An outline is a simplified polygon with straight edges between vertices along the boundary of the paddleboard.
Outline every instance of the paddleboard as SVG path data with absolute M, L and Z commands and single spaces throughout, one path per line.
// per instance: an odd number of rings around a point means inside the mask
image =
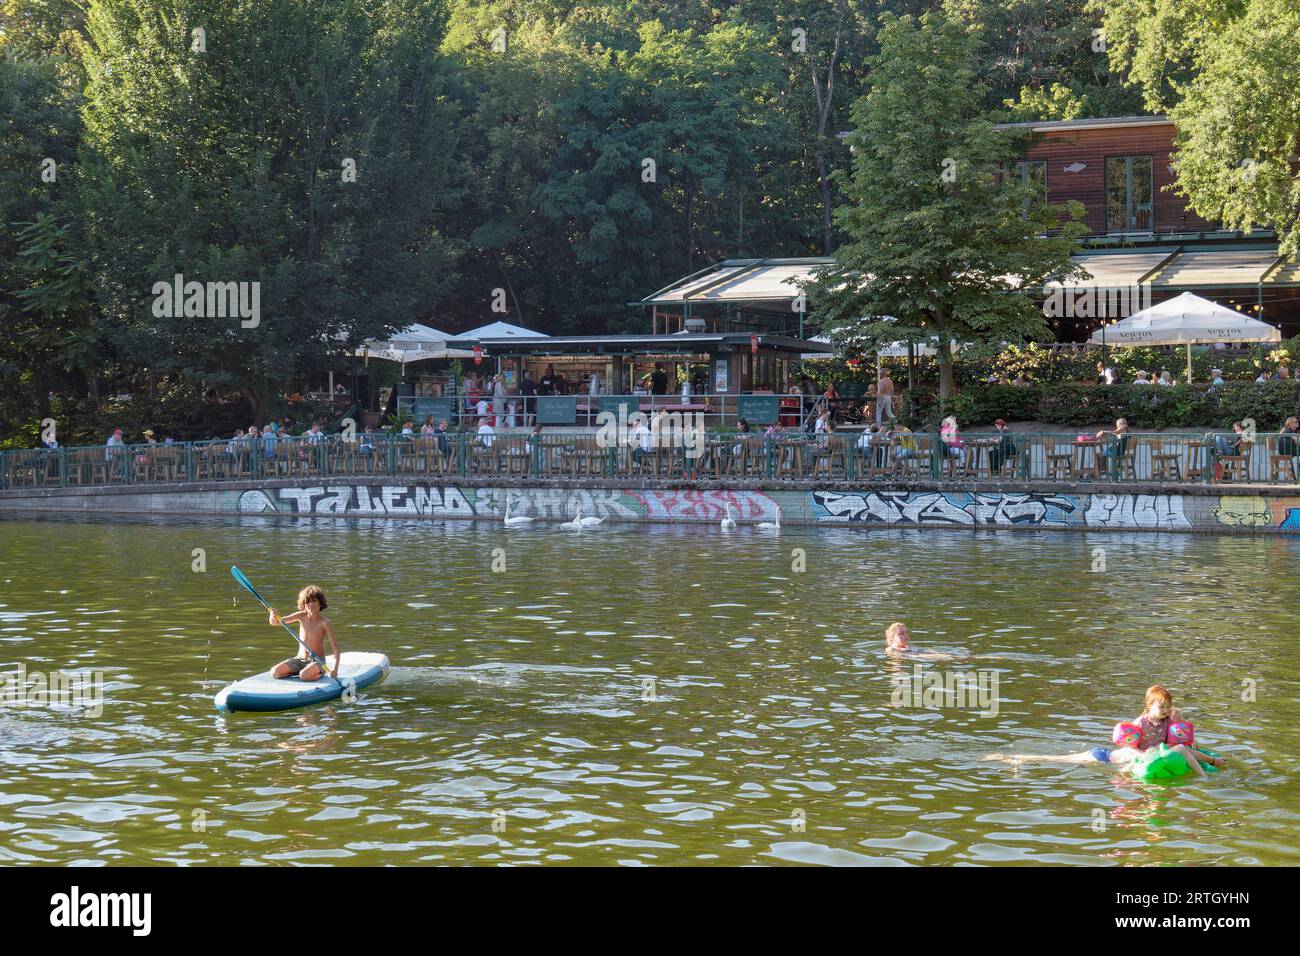
M 384 654 L 363 652 L 344 652 L 340 657 L 339 680 L 324 676 L 313 682 L 304 682 L 297 676 L 281 679 L 274 678 L 270 671 L 232 683 L 214 697 L 217 708 L 224 711 L 279 711 L 318 704 L 341 698 L 345 692 L 350 695 L 384 679 L 389 671 L 389 660 Z M 327 662 L 332 663 L 332 656 L 326 656 Z

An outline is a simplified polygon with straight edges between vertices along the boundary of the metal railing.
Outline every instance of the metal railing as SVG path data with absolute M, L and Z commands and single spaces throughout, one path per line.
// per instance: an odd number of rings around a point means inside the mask
M 623 434 L 612 442 L 599 432 L 542 431 L 480 435 L 469 431 L 410 437 L 373 433 L 348 441 L 338 437 L 136 445 L 0 451 L 0 488 L 11 489 L 355 477 L 370 475 L 410 478 L 730 478 L 803 482 L 938 479 L 980 482 L 1116 483 L 1300 485 L 1300 437 L 1269 434 L 1244 442 L 1229 434 L 1129 434 L 1123 438 L 1062 434 L 967 433 L 957 446 L 932 433 L 896 434 L 885 440 L 847 431 L 813 436 L 797 431 L 772 435 L 713 430 Z
M 487 404 L 488 414 L 480 416 L 463 391 L 442 399 L 444 412 L 450 402 L 450 415 L 433 414 L 434 422 L 445 416 L 451 426 L 471 427 L 485 417 L 498 426 L 528 428 L 537 422 L 540 414 L 543 425 L 554 427 L 599 427 L 601 412 L 609 412 L 618 418 L 620 406 L 625 419 L 638 412 L 648 419 L 661 414 L 693 419 L 703 427 L 721 429 L 735 426 L 747 404 L 757 400 L 775 401 L 782 423 L 791 426 L 802 424 L 815 409 L 826 404 L 817 396 L 778 393 L 718 394 L 597 394 L 543 395 L 528 397 L 512 394 L 501 400 L 501 412 L 494 411 L 495 404 L 490 392 L 479 395 Z M 415 397 L 400 397 L 402 419 L 420 424 L 426 416 L 421 414 Z M 565 416 L 562 420 L 547 419 L 557 412 Z

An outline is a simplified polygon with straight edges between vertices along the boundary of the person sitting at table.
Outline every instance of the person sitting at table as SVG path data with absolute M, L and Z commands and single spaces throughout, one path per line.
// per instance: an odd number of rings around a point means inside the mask
M 745 418 L 739 418 L 737 424 L 738 440 L 732 447 L 730 452 L 732 456 L 737 456 L 741 455 L 745 438 L 751 432 L 751 428 L 748 422 Z
M 151 429 L 147 429 L 142 432 L 145 443 L 149 445 L 156 445 L 155 432 Z
M 1018 451 L 1011 434 L 1004 419 L 998 418 L 994 423 L 995 433 L 998 438 L 997 444 L 989 449 L 990 472 L 995 476 L 1000 475 L 1004 463 L 1017 455 Z
M 1152 384 L 1148 378 L 1148 372 L 1140 370 L 1136 374 L 1136 375 L 1133 385 L 1148 385 Z
M 358 452 L 364 455 L 374 453 L 376 437 L 372 427 L 367 425 L 363 434 L 358 447 Z
M 495 430 L 486 418 L 480 424 L 477 430 L 476 439 L 476 443 L 487 449 L 491 448 L 495 438 Z
M 784 435 L 784 429 L 779 421 L 769 425 L 764 433 L 764 438 L 769 441 L 781 441 Z
M 115 455 L 121 454 L 121 450 L 124 446 L 123 435 L 123 431 L 120 427 L 114 429 L 106 442 L 105 461 L 111 461 Z
M 879 431 L 879 427 L 874 424 L 872 424 L 862 430 L 857 441 L 857 448 L 866 455 L 875 440 Z
M 415 434 L 413 426 L 413 421 L 408 420 L 404 422 L 400 434 L 404 438 L 413 438 Z
M 311 444 L 317 444 L 324 440 L 325 437 L 320 427 L 320 422 L 313 422 L 311 428 L 303 435 L 307 442 Z
M 945 454 L 956 459 L 959 463 L 964 464 L 965 460 L 965 451 L 964 442 L 960 434 L 957 422 L 954 416 L 949 416 L 942 421 L 940 435 L 944 448 Z
M 440 452 L 445 455 L 448 453 L 449 445 L 449 423 L 446 419 L 442 419 L 438 423 L 434 431 L 434 435 L 435 441 Z
M 527 438 L 525 444 L 525 450 L 527 455 L 532 458 L 541 446 L 542 428 L 540 424 L 534 425 Z
M 245 429 L 239 428 L 226 446 L 225 453 L 227 457 L 233 457 L 237 452 L 245 443 Z
M 1114 436 L 1116 441 L 1102 450 L 1102 457 L 1108 459 L 1121 459 L 1125 453 L 1129 436 L 1129 427 L 1126 419 L 1118 418 L 1114 430 L 1099 430 L 1094 437 L 1099 441 L 1108 436 Z
M 1232 424 L 1233 435 L 1219 435 L 1215 437 L 1216 453 L 1221 456 L 1233 456 L 1240 455 L 1245 431 L 1243 423 L 1239 421 Z
M 1278 455 L 1292 458 L 1293 478 L 1297 469 L 1300 468 L 1300 462 L 1293 459 L 1300 459 L 1300 441 L 1296 437 L 1300 432 L 1300 418 L 1291 415 L 1285 422 L 1280 431 L 1276 446 Z
M 1162 370 L 1156 384 L 1160 386 L 1164 386 L 1168 387 L 1176 384 L 1176 380 L 1172 379 L 1168 370 Z
M 634 461 L 640 461 L 653 450 L 653 436 L 646 424 L 645 416 L 640 412 L 632 414 L 633 426 L 628 441 L 632 448 L 632 456 Z
M 896 422 L 886 424 L 881 440 L 890 441 L 896 438 L 898 439 L 897 447 L 894 453 L 894 457 L 897 461 L 917 458 L 917 446 L 912 432 L 906 425 Z

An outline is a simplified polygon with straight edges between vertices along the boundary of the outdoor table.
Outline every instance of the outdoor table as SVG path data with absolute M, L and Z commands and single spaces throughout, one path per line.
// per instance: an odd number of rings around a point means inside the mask
M 1105 477 L 1103 470 L 1106 460 L 1101 450 L 1108 443 L 1103 439 L 1087 439 L 1074 442 L 1075 452 L 1075 472 L 1080 477 L 1091 477 L 1099 480 Z M 1087 454 L 1091 450 L 1091 461 Z
M 987 477 L 996 477 L 992 464 L 993 457 L 991 453 L 1001 445 L 1003 439 L 998 438 L 969 438 L 965 440 L 966 453 L 965 472 L 978 477 L 982 474 Z

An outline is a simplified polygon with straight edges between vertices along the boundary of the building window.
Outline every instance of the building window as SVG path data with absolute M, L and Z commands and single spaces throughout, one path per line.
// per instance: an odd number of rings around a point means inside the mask
M 1139 157 L 1111 157 L 1106 160 L 1106 189 L 1107 229 L 1111 232 L 1153 231 L 1153 160 L 1151 156 Z
M 1030 187 L 1033 192 L 1025 198 L 1022 212 L 1023 218 L 1028 218 L 1032 203 L 1041 203 L 1046 198 L 1047 180 L 1047 161 L 1021 161 L 1015 163 L 1015 176 L 1020 185 Z

